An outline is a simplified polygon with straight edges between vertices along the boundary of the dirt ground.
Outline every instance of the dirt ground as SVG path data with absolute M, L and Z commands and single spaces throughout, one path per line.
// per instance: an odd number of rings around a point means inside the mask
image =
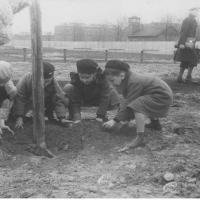
M 23 131 L 14 128 L 14 121 L 11 120 L 6 123 L 16 132 L 14 136 L 5 131 L 0 146 L 0 197 L 3 198 L 115 198 L 161 198 L 168 197 L 172 198 L 191 197 L 195 198 L 200 196 L 200 160 L 199 156 L 200 148 L 200 114 L 199 110 L 200 100 L 200 85 L 175 83 L 178 72 L 178 64 L 147 64 L 131 63 L 131 68 L 136 71 L 157 76 L 165 80 L 170 86 L 174 93 L 174 101 L 168 117 L 160 120 L 163 126 L 163 131 L 152 131 L 146 128 L 146 136 L 148 143 L 146 147 L 135 149 L 130 149 L 124 152 L 117 151 L 125 142 L 129 141 L 135 137 L 135 122 L 133 121 L 126 127 L 115 126 L 112 131 L 107 131 L 102 128 L 102 124 L 94 120 L 96 108 L 84 108 L 82 111 L 83 120 L 81 124 L 74 124 L 67 128 L 46 122 L 46 143 L 49 150 L 55 155 L 54 158 L 49 158 L 36 156 L 32 152 L 35 146 L 32 133 L 33 128 L 30 120 L 26 119 Z M 62 64 L 55 64 L 57 69 L 56 76 L 62 87 L 68 80 L 69 77 L 59 71 L 68 73 L 69 70 L 75 69 L 75 63 L 68 63 Z M 15 70 L 14 79 L 18 79 L 26 70 L 30 70 L 30 64 L 17 62 L 12 63 Z M 198 66 L 194 71 L 194 76 L 199 80 L 200 71 Z M 108 112 L 108 117 L 112 118 L 116 112 Z

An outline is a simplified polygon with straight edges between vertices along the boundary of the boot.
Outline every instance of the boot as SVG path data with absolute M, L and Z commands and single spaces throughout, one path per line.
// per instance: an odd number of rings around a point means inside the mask
M 193 76 L 187 76 L 185 80 L 186 82 L 191 83 L 196 83 L 199 82 L 191 77 Z
M 68 107 L 68 113 L 69 113 L 67 117 L 65 118 L 68 120 L 72 121 L 74 117 L 72 111 L 72 109 Z
M 138 131 L 137 136 L 134 140 L 129 143 L 126 144 L 127 147 L 131 148 L 144 147 L 146 144 L 144 136 L 144 132 L 139 132 Z
M 139 132 L 138 131 L 137 136 L 134 140 L 130 142 L 125 144 L 119 149 L 118 150 L 117 152 L 121 152 L 125 151 L 130 148 L 134 148 L 143 147 L 147 144 L 146 143 L 144 136 L 144 132 Z
M 177 79 L 177 83 L 186 83 L 186 79 L 185 81 L 182 77 L 178 77 Z
M 154 120 L 155 119 L 151 119 L 151 122 L 147 124 L 145 124 L 145 128 L 149 128 L 155 130 L 162 130 L 162 127 L 158 119 Z
M 47 117 L 49 122 L 56 123 L 57 121 L 58 120 L 54 118 L 53 110 L 48 108 L 46 108 L 45 111 L 45 117 Z

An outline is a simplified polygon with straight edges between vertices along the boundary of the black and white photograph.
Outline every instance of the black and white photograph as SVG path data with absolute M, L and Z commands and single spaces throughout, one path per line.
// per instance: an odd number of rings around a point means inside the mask
M 200 63 L 200 0 L 0 0 L 0 188 L 0 198 L 74 198 L 116 198 L 120 199 L 151 198 L 200 198 Z

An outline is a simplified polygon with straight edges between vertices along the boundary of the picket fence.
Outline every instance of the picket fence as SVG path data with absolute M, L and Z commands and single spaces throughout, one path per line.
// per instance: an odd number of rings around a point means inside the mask
M 150 52 L 153 54 L 173 54 L 175 50 L 174 46 L 175 42 L 173 41 L 140 41 L 112 42 L 89 42 L 91 41 L 83 42 L 59 41 L 43 41 L 43 47 L 47 48 L 64 49 L 73 49 L 82 50 L 101 51 L 106 51 L 104 50 L 114 51 L 136 52 L 137 53 L 143 51 Z M 7 44 L 3 47 L 23 48 L 31 49 L 31 41 L 29 40 L 12 40 Z

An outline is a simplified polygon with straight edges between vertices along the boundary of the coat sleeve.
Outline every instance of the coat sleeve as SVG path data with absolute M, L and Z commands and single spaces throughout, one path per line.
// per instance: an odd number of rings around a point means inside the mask
M 185 19 L 182 24 L 181 29 L 179 41 L 179 45 L 182 44 L 184 45 L 186 41 L 188 33 L 188 31 L 190 27 L 190 20 L 186 19 Z
M 10 112 L 10 108 L 12 107 L 12 103 L 9 99 L 5 99 L 2 103 L 0 109 L 0 119 L 2 119 L 7 120 L 8 118 L 8 116 Z
M 108 109 L 111 93 L 110 85 L 107 79 L 105 78 L 102 83 L 101 88 L 100 98 L 99 107 L 97 110 L 97 115 L 99 115 L 103 117 L 105 117 L 106 113 Z
M 65 94 L 56 80 L 54 78 L 54 83 L 56 92 L 55 101 L 55 108 L 56 116 L 59 118 L 66 118 L 66 107 L 67 107 L 69 103 L 69 99 L 65 96 Z
M 60 97 L 66 108 L 67 106 L 68 108 L 69 103 L 69 99 L 67 95 L 62 89 L 56 79 L 54 79 L 55 86 L 56 90 L 56 94 Z
M 130 83 L 128 84 L 127 93 L 127 97 L 125 98 L 122 106 L 118 112 L 115 118 L 120 121 L 126 121 L 128 119 L 127 110 L 126 110 L 128 105 L 136 99 L 142 95 L 143 91 L 143 87 L 141 83 L 133 82 L 134 83 Z
M 27 73 L 21 78 L 17 84 L 17 94 L 14 101 L 14 114 L 17 115 L 22 115 L 22 117 L 25 113 L 25 105 L 27 101 L 30 101 L 30 98 L 32 94 L 31 90 L 32 86 L 32 75 L 29 73 Z
M 80 120 L 81 118 L 81 87 L 78 85 L 73 85 L 73 89 L 72 94 L 70 100 L 70 105 L 69 105 L 71 110 L 74 117 L 74 120 Z
M 12 81 L 13 80 L 9 80 L 5 85 L 5 87 L 6 91 L 9 96 L 9 99 L 12 101 L 15 97 L 17 94 L 17 90 Z

